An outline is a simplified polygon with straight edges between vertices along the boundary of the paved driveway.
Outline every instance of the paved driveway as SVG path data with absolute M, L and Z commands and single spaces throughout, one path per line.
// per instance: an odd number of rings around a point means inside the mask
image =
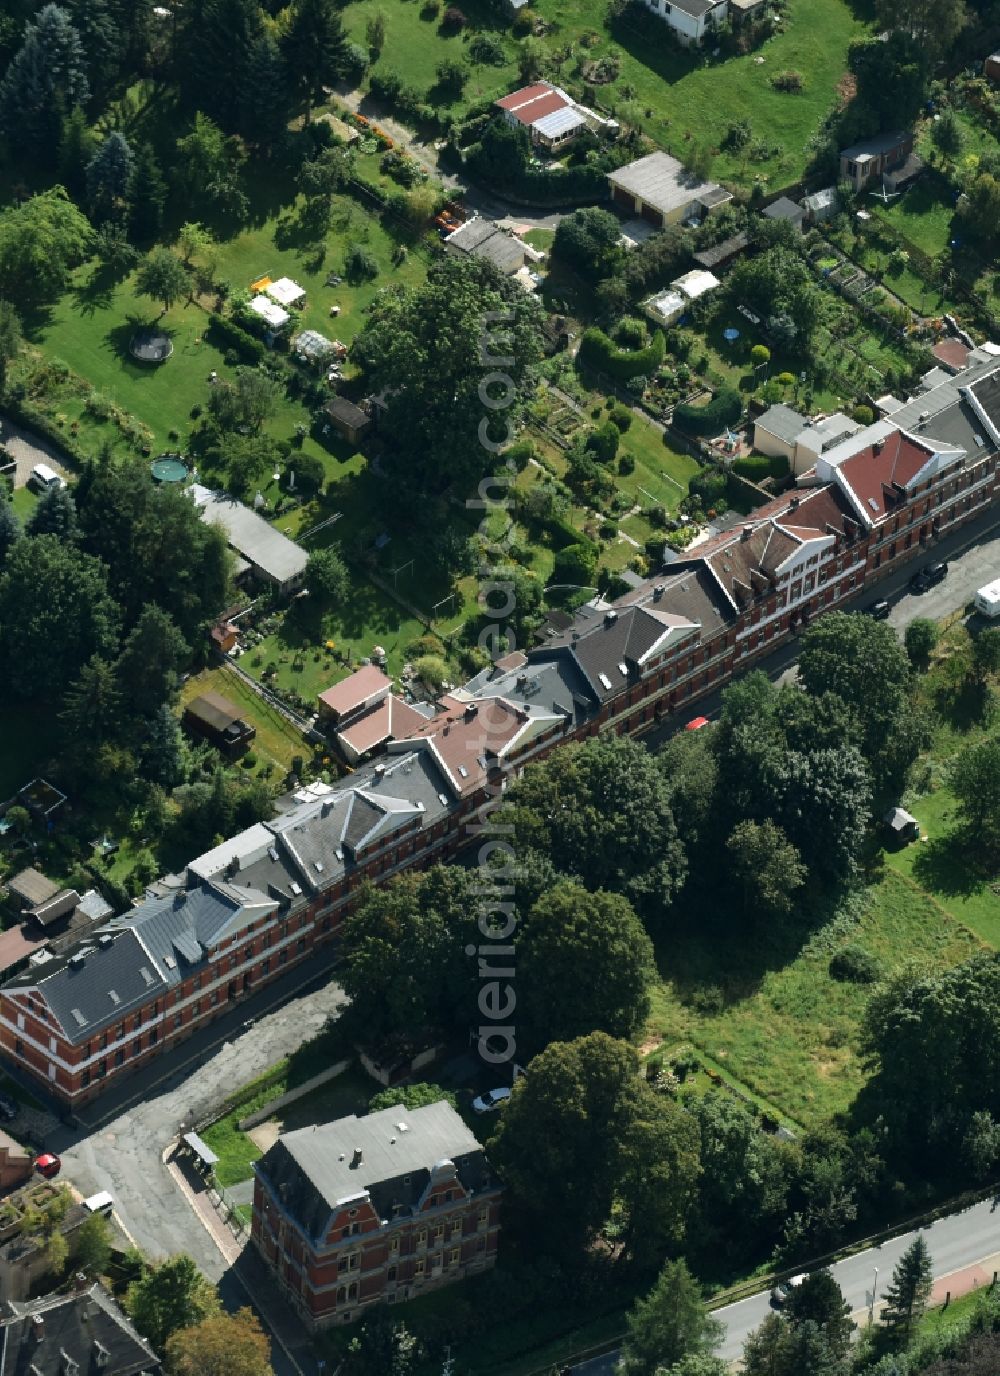
M 0 416 L 0 441 L 7 449 L 16 462 L 15 489 L 24 486 L 27 482 L 33 466 L 43 463 L 65 478 L 69 476 L 63 461 L 41 437 L 15 424 L 5 417 Z
M 227 1266 L 206 1230 L 176 1188 L 161 1160 L 165 1148 L 180 1132 L 188 1129 L 238 1088 L 321 1031 L 342 1006 L 345 997 L 328 969 L 318 976 L 315 969 L 305 982 L 299 971 L 299 993 L 292 975 L 278 986 L 227 1015 L 201 1039 L 195 1038 L 117 1091 L 116 1098 L 139 1095 L 135 1102 L 101 1100 L 92 1111 L 105 1116 L 74 1131 L 62 1126 L 49 1136 L 46 1145 L 62 1155 L 64 1175 L 86 1196 L 105 1189 L 113 1195 L 117 1219 L 140 1248 L 154 1258 L 186 1250 L 214 1282 L 218 1282 Z M 244 1031 L 245 1019 L 255 1013 L 256 1023 Z

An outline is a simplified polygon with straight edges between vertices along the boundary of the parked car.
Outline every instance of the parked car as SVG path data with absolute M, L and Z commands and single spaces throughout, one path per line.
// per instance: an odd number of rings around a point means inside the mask
M 496 1112 L 511 1096 L 511 1088 L 501 1087 L 486 1092 L 472 1101 L 473 1111 L 480 1114 Z
M 61 1160 L 57 1155 L 50 1153 L 43 1153 L 36 1158 L 35 1165 L 36 1171 L 46 1179 L 51 1179 L 59 1174 L 61 1167 Z
M 16 1101 L 6 1094 L 0 1094 L 0 1119 L 6 1121 L 10 1121 L 17 1117 L 19 1111 L 19 1107 Z
M 710 725 L 709 719 L 704 716 L 699 716 L 690 720 L 686 725 L 685 730 L 690 731 L 694 731 L 699 730 Z
M 772 1290 L 770 1298 L 772 1305 L 779 1308 L 783 1307 L 793 1290 L 803 1283 L 806 1278 L 806 1273 L 801 1273 L 779 1282 Z
M 944 561 L 938 563 L 927 565 L 917 571 L 910 580 L 910 586 L 913 591 L 921 593 L 940 582 L 947 576 L 948 566 Z
M 867 614 L 877 620 L 884 620 L 889 617 L 891 608 L 889 602 L 883 598 L 870 604 L 866 609 Z

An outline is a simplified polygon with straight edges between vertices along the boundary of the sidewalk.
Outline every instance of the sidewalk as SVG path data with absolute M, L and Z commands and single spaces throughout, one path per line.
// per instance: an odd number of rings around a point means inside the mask
M 176 1145 L 174 1141 L 163 1154 L 164 1165 L 175 1187 L 209 1235 L 269 1332 L 298 1376 L 307 1376 L 315 1370 L 316 1362 L 308 1335 L 301 1321 L 281 1294 L 274 1275 L 267 1267 L 246 1234 L 239 1239 L 220 1215 L 213 1201 L 214 1190 L 199 1178 L 186 1171 L 174 1156 Z

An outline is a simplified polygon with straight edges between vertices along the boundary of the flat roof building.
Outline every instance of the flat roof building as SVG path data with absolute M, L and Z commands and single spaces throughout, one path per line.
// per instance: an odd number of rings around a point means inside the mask
M 678 160 L 663 151 L 657 151 L 608 173 L 613 203 L 629 215 L 638 215 L 661 227 L 691 219 L 698 219 L 732 199 L 731 195 L 715 183 L 706 181 L 686 171 Z
M 219 524 L 225 532 L 228 544 L 244 559 L 258 580 L 273 585 L 285 593 L 302 585 L 307 559 L 306 552 L 249 507 L 221 492 L 213 491 L 199 484 L 191 484 L 187 491 L 198 507 L 202 518 L 207 524 Z

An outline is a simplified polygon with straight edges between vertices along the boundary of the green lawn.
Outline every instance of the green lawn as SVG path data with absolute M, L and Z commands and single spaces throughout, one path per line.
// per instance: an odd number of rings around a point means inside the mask
M 671 1046 L 687 1040 L 794 1121 L 808 1128 L 847 1108 L 866 1079 L 858 1054 L 857 1033 L 871 987 L 836 981 L 828 973 L 830 957 L 839 947 L 853 942 L 874 954 L 887 974 L 906 966 L 928 971 L 947 968 L 974 954 L 980 944 L 974 935 L 894 869 L 871 889 L 858 924 L 819 930 L 797 951 L 787 948 L 788 934 L 773 936 L 765 930 L 733 939 L 731 914 L 705 914 L 694 930 L 672 941 L 659 956 L 663 980 L 654 1003 L 647 1036 Z
M 292 757 L 305 753 L 303 738 L 294 725 L 263 700 L 234 673 L 224 668 L 217 668 L 192 676 L 184 683 L 181 693 L 181 706 L 185 705 L 200 694 L 210 691 L 223 695 L 238 707 L 242 715 L 256 727 L 257 733 L 251 749 L 262 762 L 272 762 L 282 776 L 290 771 Z
M 27 486 L 22 486 L 14 490 L 12 501 L 12 505 L 23 525 L 29 519 L 34 510 L 38 500 L 38 496 L 32 488 Z
M 365 26 L 376 12 L 381 11 L 387 21 L 385 42 L 377 61 L 377 70 L 397 72 L 406 83 L 425 93 L 435 85 L 437 68 L 442 61 L 457 59 L 468 61 L 466 51 L 470 33 L 447 34 L 441 29 L 440 16 L 430 16 L 420 0 L 399 0 L 387 4 L 374 0 L 355 0 L 344 9 L 345 27 L 350 38 L 366 47 Z M 504 29 L 500 14 L 485 0 L 469 0 L 461 6 L 474 32 L 483 29 L 494 31 L 502 40 L 508 60 L 501 66 L 471 65 L 471 74 L 460 97 L 454 99 L 441 93 L 435 93 L 434 104 L 461 115 L 469 105 L 494 99 L 515 88 L 517 83 L 516 44 Z
M 662 37 L 624 28 L 613 39 L 606 28 L 607 0 L 540 0 L 532 7 L 554 28 L 542 41 L 549 57 L 545 75 L 553 81 L 579 82 L 582 65 L 613 55 L 621 62 L 617 80 L 597 88 L 600 104 L 611 109 L 627 102 L 647 133 L 661 146 L 682 157 L 698 146 L 715 153 L 714 175 L 747 185 L 759 176 L 779 187 L 799 179 L 809 159 L 809 142 L 834 104 L 837 84 L 845 72 L 848 45 L 867 30 L 844 0 L 788 0 L 781 28 L 757 53 L 721 60 L 710 58 L 710 44 L 705 49 L 679 50 L 665 26 Z M 484 27 L 500 33 L 508 61 L 502 66 L 473 66 L 462 95 L 456 99 L 433 92 L 429 100 L 459 116 L 470 107 L 480 106 L 521 85 L 515 61 L 519 46 L 485 0 L 473 0 L 462 7 L 471 24 L 464 35 L 444 36 L 437 18 L 428 18 L 419 0 L 354 0 L 344 11 L 349 37 L 364 44 L 366 23 L 377 9 L 386 16 L 386 38 L 376 69 L 395 71 L 425 95 L 434 84 L 439 63 L 465 54 L 470 33 Z M 752 162 L 745 153 L 718 152 L 729 125 L 749 117 L 755 137 L 767 145 L 769 155 Z M 788 68 L 802 72 L 805 87 L 800 94 L 783 94 L 773 89 L 769 77 Z
M 239 1131 L 237 1123 L 294 1087 L 294 1078 L 286 1074 L 270 1078 L 266 1086 L 255 1091 L 251 1084 L 245 1098 L 227 1114 L 202 1132 L 203 1139 L 219 1158 L 215 1173 L 220 1185 L 229 1187 L 252 1176 L 252 1164 L 261 1157 L 260 1150 L 246 1133 Z M 371 1098 L 381 1087 L 358 1067 L 349 1067 L 341 1075 L 298 1100 L 276 1115 L 285 1131 L 327 1122 L 353 1114 L 364 1114 Z
M 809 158 L 809 141 L 834 103 L 836 85 L 845 72 L 848 45 L 867 31 L 844 0 L 788 0 L 782 30 L 755 53 L 718 62 L 699 50 L 678 51 L 665 34 L 662 46 L 640 34 L 623 31 L 617 44 L 610 39 L 605 28 L 606 0 L 536 0 L 539 13 L 559 25 L 552 42 L 553 48 L 590 31 L 599 39 L 586 53 L 591 60 L 614 49 L 622 55 L 620 78 L 601 92 L 602 103 L 621 102 L 623 88 L 634 88 L 636 105 L 643 110 L 645 131 L 676 156 L 682 156 L 694 145 L 717 150 L 729 125 L 748 118 L 755 136 L 783 150 L 762 162 L 750 162 L 743 154 L 721 153 L 715 159 L 712 175 L 747 184 L 761 174 L 777 188 L 799 178 Z M 773 90 L 768 77 L 786 69 L 800 70 L 805 80 L 801 94 L 784 94 Z M 579 54 L 575 49 L 564 71 L 568 76 Z

